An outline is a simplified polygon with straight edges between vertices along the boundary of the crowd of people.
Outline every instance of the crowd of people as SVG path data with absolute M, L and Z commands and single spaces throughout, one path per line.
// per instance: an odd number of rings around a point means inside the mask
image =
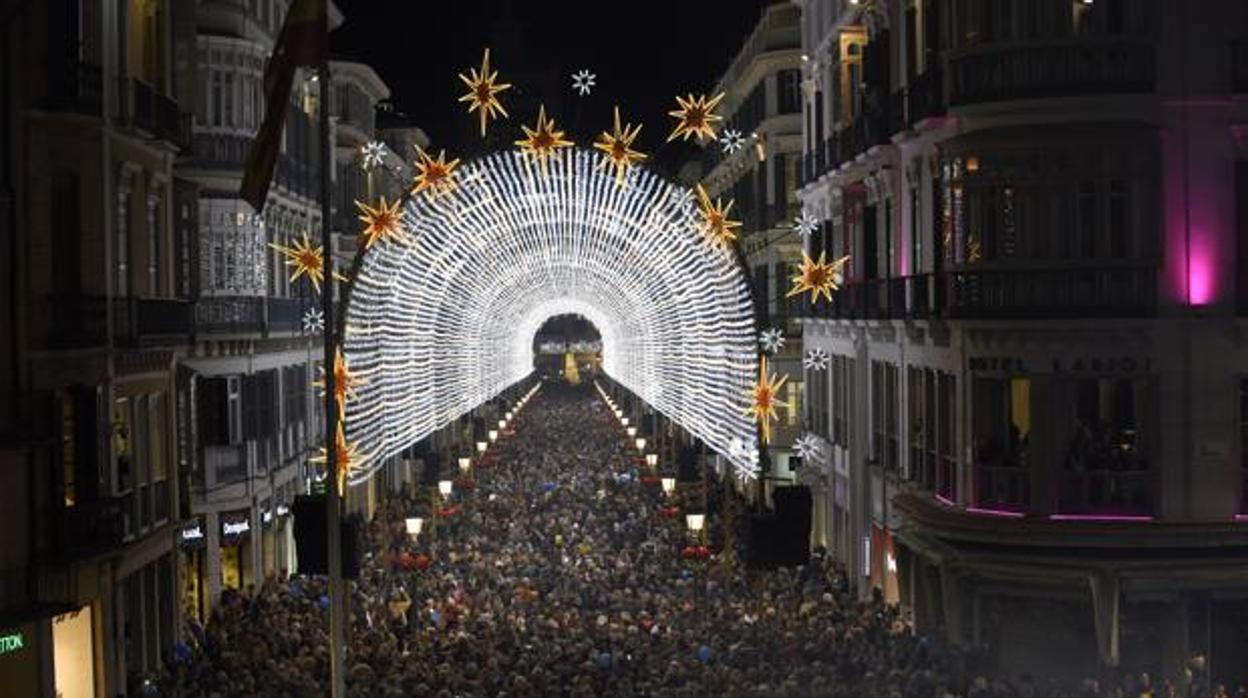
M 658 515 L 668 505 L 660 488 L 642 477 L 644 470 L 606 405 L 590 389 L 547 384 L 515 419 L 514 426 L 459 486 L 452 502 L 431 502 L 428 494 L 400 496 L 385 502 L 365 530 L 366 559 L 351 591 L 346 680 L 351 696 L 796 696 L 973 697 L 1146 695 L 1090 683 L 1065 689 L 1002 683 L 967 676 L 958 655 L 909 630 L 895 608 L 851 594 L 839 569 L 817 552 L 804 567 L 762 572 L 724 561 L 722 526 L 708 543 L 717 554 L 706 560 L 683 554 L 692 542 L 682 519 Z M 223 594 L 205 628 L 195 628 L 193 647 L 176 665 L 175 691 L 191 696 L 324 696 L 329 682 L 326 588 L 322 577 L 272 577 L 251 592 Z M 426 530 L 413 539 L 403 521 L 417 512 L 425 518 Z

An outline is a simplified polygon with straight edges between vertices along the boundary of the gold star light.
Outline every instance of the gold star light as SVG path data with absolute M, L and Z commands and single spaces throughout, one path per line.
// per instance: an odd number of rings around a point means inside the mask
M 842 270 L 849 257 L 844 256 L 830 263 L 826 261 L 826 252 L 822 251 L 817 261 L 813 259 L 803 251 L 803 261 L 796 276 L 792 278 L 794 286 L 786 295 L 786 299 L 810 290 L 812 303 L 816 301 L 819 295 L 823 295 L 827 301 L 831 302 L 831 293 L 839 288 L 842 280 Z
M 351 372 L 348 362 L 339 347 L 336 351 L 333 369 L 334 381 L 334 396 L 339 409 L 340 422 L 345 418 L 345 403 L 348 398 L 352 400 L 357 399 L 356 388 L 364 383 L 364 379 Z M 313 384 L 324 391 L 325 382 L 323 378 Z M 324 367 L 320 369 L 322 375 L 324 375 Z
M 667 140 L 669 142 L 679 137 L 686 141 L 691 135 L 698 141 L 705 139 L 715 139 L 716 134 L 712 123 L 721 121 L 722 117 L 713 113 L 714 109 L 724 97 L 724 92 L 708 99 L 707 95 L 700 95 L 696 98 L 691 94 L 686 98 L 676 97 L 679 108 L 668 113 L 679 121 Z
M 702 221 L 699 227 L 712 245 L 728 248 L 737 237 L 735 229 L 741 227 L 741 222 L 727 218 L 734 203 L 731 199 L 725 206 L 718 197 L 713 204 L 708 194 L 700 182 L 696 187 Z
M 337 482 L 340 494 L 345 494 L 346 484 L 351 470 L 363 460 L 358 452 L 358 443 L 347 443 L 342 422 L 338 423 L 335 442 L 335 458 L 338 475 Z M 323 445 L 320 449 L 321 455 L 311 458 L 313 462 L 328 464 L 328 451 Z
M 543 104 L 539 109 L 539 113 L 535 130 L 522 125 L 526 138 L 514 142 L 525 154 L 537 159 L 544 175 L 546 171 L 548 159 L 558 158 L 558 149 L 569 147 L 574 144 L 564 138 L 565 132 L 556 130 L 554 121 L 546 117 Z
M 271 247 L 279 251 L 286 257 L 285 264 L 293 268 L 289 281 L 293 283 L 301 276 L 307 276 L 319 293 L 320 285 L 324 278 L 323 273 L 324 258 L 322 246 L 313 246 L 305 230 L 301 240 L 296 240 L 293 245 L 287 246 L 274 243 L 270 243 Z
M 419 159 L 415 164 L 417 171 L 411 190 L 412 196 L 424 192 L 429 199 L 435 196 L 452 192 L 455 188 L 455 169 L 461 160 L 455 159 L 449 162 L 445 162 L 445 150 L 440 151 L 436 160 L 418 146 L 416 146 Z
M 361 213 L 358 217 L 366 226 L 360 233 L 363 243 L 364 249 L 369 249 L 376 241 L 395 242 L 405 242 L 406 234 L 401 219 L 399 200 L 395 200 L 392 204 L 388 205 L 384 196 L 380 200 L 379 205 L 375 208 L 359 201 L 355 202 Z
M 473 68 L 469 69 L 469 75 L 459 74 L 458 77 L 469 87 L 469 92 L 460 97 L 458 101 L 469 103 L 468 112 L 479 111 L 481 135 L 484 139 L 488 120 L 500 115 L 505 118 L 509 116 L 498 99 L 497 94 L 511 87 L 511 84 L 496 84 L 498 73 L 497 69 L 491 73 L 489 63 L 489 48 L 485 50 L 480 72 Z
M 604 153 L 599 162 L 599 167 L 607 166 L 616 170 L 617 184 L 622 184 L 629 168 L 635 163 L 645 159 L 645 155 L 635 150 L 631 146 L 641 129 L 641 125 L 634 126 L 626 123 L 622 129 L 618 105 L 614 111 L 614 132 L 603 131 L 593 146 Z
M 783 406 L 791 410 L 792 406 L 787 403 L 780 402 L 778 397 L 782 388 L 788 380 L 788 376 L 778 377 L 774 375 L 768 376 L 766 355 L 761 355 L 760 360 L 760 368 L 758 381 L 749 392 L 751 406 L 747 411 L 747 415 L 752 417 L 761 426 L 761 440 L 764 444 L 769 443 L 771 435 L 770 423 L 779 419 L 777 408 Z

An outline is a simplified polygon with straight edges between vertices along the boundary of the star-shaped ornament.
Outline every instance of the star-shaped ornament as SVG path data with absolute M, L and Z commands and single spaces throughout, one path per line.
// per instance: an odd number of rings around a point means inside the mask
M 489 119 L 509 116 L 496 95 L 510 88 L 510 84 L 497 82 L 498 70 L 491 72 L 489 61 L 489 48 L 484 53 L 480 71 L 470 67 L 468 76 L 461 73 L 457 76 L 469 87 L 469 92 L 460 97 L 458 101 L 469 103 L 468 112 L 478 111 L 480 119 L 480 133 L 484 139 Z
M 691 94 L 686 98 L 676 97 L 679 108 L 668 113 L 679 121 L 667 140 L 669 142 L 678 138 L 685 140 L 692 137 L 699 141 L 706 139 L 714 140 L 716 136 L 714 126 L 715 122 L 722 121 L 722 116 L 712 113 L 724 96 L 724 92 L 712 97 L 701 95 L 695 97 Z
M 428 198 L 451 193 L 456 187 L 456 169 L 460 162 L 459 158 L 446 162 L 445 157 L 445 150 L 441 150 L 436 159 L 432 157 L 420 147 L 416 146 L 418 160 L 414 163 L 416 171 L 410 191 L 412 195 L 424 194 Z
M 792 278 L 794 286 L 785 296 L 790 297 L 799 295 L 807 291 L 811 292 L 811 303 L 815 302 L 821 294 L 830 303 L 832 291 L 839 289 L 843 279 L 843 267 L 850 257 L 844 256 L 829 263 L 826 259 L 826 253 L 821 251 L 818 260 L 813 259 L 803 250 L 803 261 L 796 276 Z
M 617 184 L 622 184 L 629 169 L 636 163 L 644 160 L 646 156 L 638 151 L 632 149 L 632 144 L 642 129 L 641 125 L 624 124 L 622 128 L 619 110 L 618 105 L 614 111 L 614 128 L 612 132 L 603 131 L 594 144 L 594 148 L 603 152 L 599 162 L 600 167 L 607 166 L 615 170 L 617 178 Z
M 526 137 L 515 142 L 524 154 L 536 160 L 545 175 L 549 159 L 558 159 L 559 149 L 570 147 L 574 144 L 564 138 L 565 132 L 557 130 L 554 121 L 546 117 L 544 105 L 539 107 L 539 114 L 535 128 L 531 129 L 522 125 L 522 129 Z

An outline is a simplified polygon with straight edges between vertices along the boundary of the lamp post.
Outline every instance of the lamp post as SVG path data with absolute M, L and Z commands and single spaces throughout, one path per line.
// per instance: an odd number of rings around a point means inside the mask
M 638 438 L 635 440 L 635 444 L 638 451 L 644 451 L 646 443 L 646 438 Z
M 703 542 L 704 536 L 705 518 L 705 514 L 686 514 L 686 522 L 688 530 L 699 543 Z
M 476 445 L 478 453 L 485 453 L 488 447 L 488 443 L 484 441 L 477 441 Z
M 459 457 L 458 462 L 459 468 L 461 472 L 466 475 L 469 471 L 471 467 L 471 459 L 468 457 Z
M 661 486 L 662 490 L 666 496 L 671 497 L 675 491 L 676 485 L 676 478 L 668 476 L 661 478 Z
M 409 517 L 405 519 L 406 532 L 410 537 L 414 545 L 423 529 L 424 521 L 422 517 Z
M 496 430 L 489 430 L 488 435 L 488 439 L 491 444 L 496 441 L 498 437 L 499 432 Z
M 654 469 L 657 467 L 658 459 L 658 454 L 654 453 L 649 453 L 645 455 L 646 462 L 650 469 Z

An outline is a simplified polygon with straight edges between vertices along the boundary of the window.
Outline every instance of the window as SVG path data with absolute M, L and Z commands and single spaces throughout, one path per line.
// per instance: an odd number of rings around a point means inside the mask
M 121 194 L 119 205 L 117 228 L 115 232 L 114 292 L 116 296 L 123 297 L 129 295 L 129 272 L 128 268 L 129 254 L 129 234 L 132 222 L 133 210 L 130 193 Z
M 226 72 L 224 76 L 224 97 L 225 103 L 224 108 L 225 126 L 234 127 L 237 125 L 235 107 L 235 85 L 234 74 L 230 72 Z
M 910 201 L 910 218 L 909 225 L 911 245 L 911 255 L 909 272 L 914 275 L 924 270 L 922 241 L 924 237 L 920 217 L 920 189 L 916 186 L 911 186 L 909 191 Z
M 242 379 L 238 376 L 231 376 L 226 379 L 226 412 L 229 444 L 238 444 L 243 442 L 242 397 Z
M 798 417 L 801 413 L 802 405 L 801 399 L 803 386 L 803 382 L 790 380 L 786 383 L 788 408 L 786 422 L 789 427 L 796 427 L 798 424 Z
M 216 126 L 221 126 L 224 124 L 223 109 L 223 79 L 221 71 L 211 71 L 211 93 L 210 98 L 212 118 L 209 125 Z
M 851 360 L 846 357 L 834 356 L 832 365 L 833 427 L 832 439 L 834 444 L 843 448 L 849 448 L 848 420 L 849 399 L 851 387 L 848 382 L 852 379 L 850 366 Z
M 134 487 L 133 448 L 133 427 L 130 398 L 122 397 L 114 400 L 112 423 L 111 424 L 114 461 L 116 465 L 116 493 L 124 493 L 129 491 Z
M 778 114 L 786 114 L 795 113 L 801 110 L 802 101 L 801 82 L 801 72 L 796 69 L 782 70 L 776 75 L 779 88 L 778 109 Z
M 937 446 L 938 456 L 936 485 L 938 494 L 950 501 L 956 501 L 958 492 L 957 481 L 956 427 L 957 419 L 956 377 L 949 373 L 937 372 L 936 414 L 938 442 Z
M 919 367 L 908 367 L 907 372 L 907 401 L 910 443 L 909 461 L 904 473 L 908 479 L 917 483 L 924 489 L 929 491 L 935 486 L 936 436 L 934 428 L 935 406 L 935 383 L 932 370 Z
M 1078 183 L 1076 197 L 1077 244 L 1076 253 L 1081 258 L 1091 258 L 1095 253 L 1095 245 L 1098 227 L 1097 222 L 1098 215 L 1097 206 L 1096 187 L 1094 181 L 1085 180 Z
M 898 368 L 885 362 L 874 361 L 872 365 L 872 385 L 873 449 L 875 462 L 886 471 L 895 471 L 899 466 L 898 409 L 899 396 L 898 389 Z
M 78 419 L 76 402 L 72 393 L 68 391 L 62 394 L 61 407 L 61 461 L 63 496 L 64 506 L 69 507 L 74 506 L 77 500 L 76 479 L 76 464 L 78 456 L 77 448 L 78 432 Z
M 1243 514 L 1248 514 L 1248 378 L 1240 379 L 1239 392 L 1239 432 L 1241 479 L 1241 494 L 1239 512 Z
M 151 297 L 158 297 L 162 295 L 160 279 L 160 264 L 162 252 L 161 245 L 161 225 L 163 218 L 159 198 L 149 204 L 150 208 L 148 222 L 148 233 L 149 237 L 148 244 L 148 292 Z
M 50 218 L 52 257 L 56 262 L 51 265 L 52 281 L 52 294 L 59 296 L 72 296 L 78 294 L 81 288 L 81 215 L 79 181 L 77 173 L 63 172 L 53 176 L 51 181 Z
M 156 393 L 149 396 L 148 403 L 148 417 L 149 421 L 148 436 L 151 445 L 149 462 L 150 478 L 152 482 L 162 481 L 168 479 L 168 460 L 165 421 L 166 417 L 165 402 L 163 393 Z
M 1128 196 L 1127 183 L 1121 179 L 1114 179 L 1109 182 L 1108 219 L 1108 247 L 1106 251 L 1109 257 L 1116 259 L 1124 259 L 1128 254 Z
M 1149 382 L 1144 378 L 1087 378 L 1069 382 L 1067 393 L 1072 399 L 1063 412 L 1073 416 L 1066 439 L 1060 446 L 1064 465 L 1059 495 L 1059 508 L 1062 513 L 1147 515 L 1152 513 L 1152 485 L 1146 446 L 1143 441 L 1140 427 L 1151 404 Z
M 980 378 L 973 380 L 973 450 L 975 473 L 975 498 L 978 505 L 1011 510 L 1023 510 L 1030 504 L 1030 482 L 1028 470 L 1028 451 L 1031 429 L 1031 382 L 1029 378 Z

